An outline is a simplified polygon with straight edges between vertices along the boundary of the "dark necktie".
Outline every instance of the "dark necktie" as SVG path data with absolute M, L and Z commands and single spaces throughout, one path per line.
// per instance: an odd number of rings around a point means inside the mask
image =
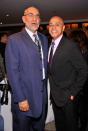
M 49 67 L 51 71 L 52 62 L 53 58 L 53 52 L 55 43 L 53 41 L 51 44 L 51 48 L 49 58 Z

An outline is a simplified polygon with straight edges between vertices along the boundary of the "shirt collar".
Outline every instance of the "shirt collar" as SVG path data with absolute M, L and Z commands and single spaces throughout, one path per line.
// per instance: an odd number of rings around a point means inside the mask
M 32 32 L 28 29 L 25 27 L 25 29 L 30 37 L 31 37 L 32 40 L 35 41 L 35 39 L 33 35 L 34 33 Z M 35 33 L 35 34 L 37 34 L 37 30 Z
M 63 34 L 59 36 L 56 40 L 53 40 L 51 41 L 56 43 L 54 44 L 58 43 L 58 45 L 60 41 L 63 35 Z

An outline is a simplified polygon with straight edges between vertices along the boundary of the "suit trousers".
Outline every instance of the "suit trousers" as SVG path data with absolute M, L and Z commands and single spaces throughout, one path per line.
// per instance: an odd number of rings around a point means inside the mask
M 78 131 L 78 126 L 77 111 L 77 106 L 78 102 L 75 100 L 73 100 L 73 101 L 69 99 L 67 103 L 62 107 L 58 107 L 55 103 L 53 99 L 52 101 L 53 109 L 55 117 L 55 119 L 56 131 Z
M 12 112 L 13 120 L 13 131 L 44 131 L 45 124 L 46 112 L 46 104 L 47 106 L 46 101 L 46 94 L 45 96 L 46 92 L 46 89 L 43 88 L 42 95 L 43 93 L 42 97 L 43 95 L 42 109 L 41 116 L 40 114 L 39 118 L 34 118 L 29 116 L 23 115 L 25 114 L 20 111 L 19 112 L 15 111 Z
M 44 131 L 44 125 L 45 127 L 44 123 L 45 119 L 44 118 L 42 114 L 39 118 L 33 118 L 28 116 L 17 114 L 18 115 L 14 114 L 13 117 L 13 131 Z

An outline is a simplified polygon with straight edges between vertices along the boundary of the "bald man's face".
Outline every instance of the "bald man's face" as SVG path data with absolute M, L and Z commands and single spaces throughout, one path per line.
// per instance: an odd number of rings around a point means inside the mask
M 32 7 L 31 7 L 26 10 L 25 11 L 24 16 L 22 18 L 23 22 L 24 22 L 26 27 L 31 31 L 34 33 L 36 32 L 39 26 L 40 22 L 40 16 L 39 12 L 36 8 Z
M 62 33 L 63 35 L 63 32 L 65 28 L 63 21 L 60 17 L 52 17 L 49 22 L 49 32 L 53 39 L 56 40 Z

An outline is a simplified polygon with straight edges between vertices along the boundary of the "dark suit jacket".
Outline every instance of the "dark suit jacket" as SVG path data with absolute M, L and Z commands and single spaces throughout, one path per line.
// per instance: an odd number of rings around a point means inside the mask
M 0 53 L 0 81 L 2 81 L 3 80 L 5 76 L 5 72 L 3 59 Z
M 23 101 L 27 99 L 29 103 L 30 109 L 29 111 L 23 113 L 25 114 L 34 117 L 39 117 L 42 111 L 42 97 L 43 91 L 42 72 L 42 67 L 41 63 L 40 54 L 37 46 L 32 40 L 28 34 L 25 30 L 24 30 L 20 32 L 12 35 L 8 38 L 8 43 L 7 43 L 5 55 L 6 59 L 6 66 L 8 78 L 9 81 L 12 89 L 12 106 L 13 111 L 15 107 L 16 110 L 19 110 L 18 105 L 17 103 Z M 38 33 L 39 38 L 40 38 L 43 49 L 44 55 L 44 63 L 45 71 L 47 72 L 47 61 L 48 43 L 46 37 L 40 33 Z M 45 96 L 46 98 L 46 94 L 45 92 Z M 47 73 L 45 74 L 47 75 Z
M 0 42 L 0 53 L 3 59 L 3 60 L 5 71 L 6 73 L 5 62 L 5 53 L 6 43 L 4 43 Z
M 3 58 L 5 58 L 5 51 L 6 43 L 4 43 L 0 42 L 0 52 Z
M 86 63 L 83 58 L 81 53 L 76 44 L 77 43 L 75 43 L 63 36 L 57 48 L 53 58 L 52 68 L 50 74 L 49 72 L 49 76 L 51 91 L 51 95 L 53 99 L 57 106 L 61 106 L 65 105 L 68 100 L 69 100 L 71 95 L 75 96 L 74 97 L 78 95 L 78 94 L 81 90 L 85 81 L 86 80 L 88 71 Z

